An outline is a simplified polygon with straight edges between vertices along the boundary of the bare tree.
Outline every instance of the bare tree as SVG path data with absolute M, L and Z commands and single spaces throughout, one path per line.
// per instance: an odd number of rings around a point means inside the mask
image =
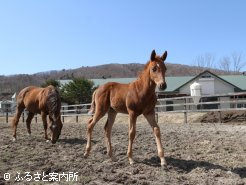
M 207 69 L 211 69 L 215 68 L 215 65 L 216 67 L 214 60 L 215 62 L 215 55 L 210 53 L 205 53 L 204 55 L 200 55 L 196 57 L 193 61 L 194 65 L 197 66 L 197 70 L 196 72 L 197 74 L 202 72 L 203 71 Z
M 224 57 L 221 59 L 220 60 L 218 65 L 219 69 L 223 70 L 229 73 L 230 73 L 231 69 L 231 62 L 230 57 L 226 57 L 228 56 Z
M 246 62 L 243 57 L 242 53 L 239 53 L 235 52 L 231 54 L 231 57 L 225 56 L 227 57 L 223 57 L 219 62 L 219 65 L 218 65 L 220 69 L 230 73 L 239 73 L 242 69 L 242 68 L 246 66 Z
M 234 72 L 240 72 L 242 68 L 246 66 L 246 62 L 243 58 L 243 57 L 242 53 L 238 53 L 234 52 L 231 57 L 232 57 L 232 61 L 233 67 Z

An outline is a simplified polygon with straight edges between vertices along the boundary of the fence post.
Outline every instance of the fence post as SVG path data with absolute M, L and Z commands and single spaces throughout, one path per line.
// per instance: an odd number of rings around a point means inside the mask
M 155 117 L 157 124 L 158 122 L 158 113 L 155 113 Z
M 187 106 L 186 105 L 187 99 L 185 97 L 184 101 L 185 99 L 184 110 L 184 119 L 186 125 L 188 121 L 187 120 Z
M 6 110 L 6 123 L 8 123 L 8 107 Z
M 219 123 L 222 123 L 222 118 L 221 111 L 217 111 L 219 112 Z
M 78 123 L 78 106 L 76 106 L 76 123 Z
M 62 113 L 63 117 L 62 115 L 62 121 L 64 124 L 64 112 L 65 108 L 63 106 L 62 109 L 63 110 Z
M 23 111 L 22 116 L 22 121 L 24 124 L 25 120 L 25 111 Z
M 222 115 L 221 111 L 218 111 L 219 115 L 219 123 L 222 123 Z M 219 109 L 221 109 L 221 103 L 219 103 L 218 106 Z M 220 97 L 218 97 L 218 101 L 220 102 Z

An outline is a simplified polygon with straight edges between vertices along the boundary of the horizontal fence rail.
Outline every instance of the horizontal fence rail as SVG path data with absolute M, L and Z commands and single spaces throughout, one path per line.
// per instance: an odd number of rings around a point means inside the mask
M 246 111 L 246 92 L 244 93 L 235 93 L 227 94 L 211 95 L 198 97 L 190 96 L 179 97 L 169 98 L 158 99 L 158 101 L 156 107 L 156 112 L 159 113 L 165 112 L 176 113 L 184 113 L 184 122 L 187 123 L 187 113 L 196 112 L 219 112 L 220 116 L 220 122 L 222 122 L 221 117 L 221 112 L 226 111 Z M 195 103 L 194 100 L 196 98 L 200 99 L 199 102 Z
M 184 122 L 187 123 L 187 117 L 188 113 L 197 112 L 219 112 L 220 114 L 224 111 L 246 111 L 246 91 L 245 93 L 241 93 L 221 94 L 217 95 L 201 96 L 199 102 L 195 103 L 194 100 L 194 96 L 188 96 L 168 98 L 162 98 L 158 99 L 155 109 L 156 111 L 156 118 L 158 121 L 158 115 L 165 112 L 176 113 L 184 113 Z M 78 116 L 92 116 L 88 114 L 91 103 L 86 104 L 66 105 L 61 106 L 61 115 L 63 123 L 66 117 L 75 117 L 78 123 Z M 8 122 L 8 117 L 12 116 L 12 118 L 15 111 L 14 109 L 8 110 L 0 110 L 0 117 L 6 116 L 6 122 Z M 22 120 L 24 123 L 26 115 L 25 111 L 22 116 Z M 37 123 L 37 116 L 34 117 Z M 198 98 L 200 97 L 195 97 Z

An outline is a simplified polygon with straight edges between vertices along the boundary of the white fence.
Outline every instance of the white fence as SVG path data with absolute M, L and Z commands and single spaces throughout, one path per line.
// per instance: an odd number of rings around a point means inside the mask
M 88 112 L 90 108 L 90 105 L 92 104 L 78 104 L 74 105 L 66 105 L 62 106 L 61 111 L 61 115 L 63 123 L 66 120 L 63 118 L 68 117 L 76 117 L 76 122 L 78 122 L 78 117 L 81 116 L 88 116 Z
M 171 98 L 158 99 L 156 107 L 156 115 L 158 120 L 158 115 L 164 112 L 177 113 L 184 113 L 184 122 L 187 123 L 187 119 L 188 113 L 193 112 L 217 112 L 221 113 L 223 111 L 235 111 L 237 110 L 246 111 L 246 93 L 234 93 L 232 94 L 224 94 L 209 96 L 201 96 L 199 103 L 195 104 L 192 96 L 188 96 Z M 61 113 L 63 123 L 66 117 L 75 117 L 78 123 L 78 116 L 88 116 L 87 112 L 90 108 L 90 104 L 78 104 L 74 105 L 62 106 Z M 8 116 L 10 115 L 6 111 L 6 122 L 8 122 Z M 22 121 L 25 122 L 25 112 L 22 117 Z M 37 120 L 37 116 L 35 119 Z
M 194 103 L 193 98 L 195 97 L 189 96 L 170 98 L 158 99 L 158 102 L 156 106 L 156 112 L 158 113 L 165 112 L 180 113 L 184 113 L 184 122 L 187 123 L 187 114 L 191 112 L 219 112 L 220 116 L 220 122 L 222 121 L 221 118 L 221 112 L 226 111 L 246 111 L 246 93 L 234 93 L 232 94 L 224 94 L 208 96 L 202 96 L 200 97 L 200 101 L 198 103 Z

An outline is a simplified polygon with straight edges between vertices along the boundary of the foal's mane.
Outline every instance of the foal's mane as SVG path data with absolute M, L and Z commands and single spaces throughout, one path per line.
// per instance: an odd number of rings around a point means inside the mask
M 153 61 L 149 60 L 145 65 L 143 70 L 141 70 L 138 74 L 138 78 L 136 79 L 142 79 L 145 73 L 148 68 L 149 64 Z M 161 60 L 161 57 L 158 55 L 157 55 L 154 57 L 158 60 Z
M 148 61 L 145 65 L 143 70 L 139 71 L 138 74 L 137 78 L 138 80 L 142 79 L 145 73 L 148 68 L 150 61 Z

